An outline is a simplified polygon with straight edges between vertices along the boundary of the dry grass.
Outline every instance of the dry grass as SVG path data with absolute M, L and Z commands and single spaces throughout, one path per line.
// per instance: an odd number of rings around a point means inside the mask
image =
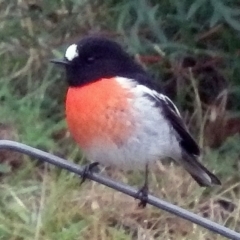
M 91 239 L 95 240 L 102 239 L 197 239 L 201 240 L 210 239 L 224 239 L 221 237 L 213 234 L 193 224 L 150 206 L 145 209 L 139 208 L 136 200 L 117 192 L 95 183 L 87 182 L 80 187 L 78 179 L 65 172 L 56 175 L 54 170 L 48 170 L 45 165 L 45 169 L 39 173 L 38 179 L 29 178 L 29 174 L 25 174 L 25 177 L 18 184 L 12 179 L 1 185 L 1 207 L 0 218 L 5 221 L 0 226 L 4 239 Z M 151 187 L 151 191 L 156 195 L 180 206 L 211 219 L 222 224 L 226 224 L 232 228 L 237 228 L 240 215 L 238 204 L 239 194 L 233 195 L 233 191 L 239 188 L 239 184 L 225 190 L 217 189 L 212 189 L 211 193 L 207 193 L 198 187 L 189 177 L 185 177 L 185 172 L 181 169 L 175 166 L 168 166 L 165 172 L 152 175 Z M 221 203 L 220 199 L 235 205 L 232 209 L 227 209 L 227 206 Z M 118 179 L 125 179 L 125 174 L 121 177 L 117 171 Z M 135 174 L 136 179 L 140 177 Z

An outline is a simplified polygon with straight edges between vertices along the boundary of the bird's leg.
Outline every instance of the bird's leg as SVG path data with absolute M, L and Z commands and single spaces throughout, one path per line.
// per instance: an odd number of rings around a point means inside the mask
M 82 179 L 80 183 L 80 185 L 84 182 L 85 182 L 86 179 L 88 174 L 91 173 L 92 173 L 93 169 L 100 164 L 98 163 L 100 162 L 95 162 L 88 164 L 83 167 L 83 173 L 81 177 Z
M 146 207 L 147 202 L 148 198 L 148 174 L 149 176 L 148 164 L 146 164 L 145 169 L 145 178 L 143 186 L 139 189 L 138 193 L 139 199 L 140 197 L 139 207 L 143 207 L 142 208 Z

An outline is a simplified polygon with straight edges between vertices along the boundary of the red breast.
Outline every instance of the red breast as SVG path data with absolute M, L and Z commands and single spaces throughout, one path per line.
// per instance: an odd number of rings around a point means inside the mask
M 66 119 L 71 133 L 79 145 L 83 148 L 91 147 L 92 143 L 100 142 L 104 144 L 115 144 L 120 145 L 124 143 L 130 136 L 132 134 L 134 125 L 132 120 L 133 118 L 129 99 L 133 97 L 133 94 L 128 90 L 120 85 L 115 78 L 108 79 L 104 78 L 97 81 L 78 87 L 69 87 L 66 100 Z

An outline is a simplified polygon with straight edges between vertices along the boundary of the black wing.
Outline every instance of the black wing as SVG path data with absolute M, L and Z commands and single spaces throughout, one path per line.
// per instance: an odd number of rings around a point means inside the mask
M 156 106 L 157 107 L 161 109 L 162 109 L 162 113 L 165 117 L 170 123 L 173 127 L 176 132 L 178 133 L 181 147 L 189 154 L 198 155 L 200 155 L 200 149 L 198 145 L 194 139 L 192 137 L 188 131 L 186 125 L 185 125 L 181 116 L 177 108 L 176 107 L 169 98 L 162 94 L 158 94 L 157 92 L 153 91 L 153 94 L 147 93 L 146 95 L 150 100 L 155 102 Z

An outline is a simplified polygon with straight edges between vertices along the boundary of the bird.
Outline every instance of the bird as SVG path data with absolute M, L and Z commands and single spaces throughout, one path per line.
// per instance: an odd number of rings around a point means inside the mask
M 119 43 L 109 38 L 101 36 L 85 36 L 75 43 L 68 46 L 63 59 L 53 59 L 52 62 L 65 68 L 68 87 L 65 107 L 67 123 L 70 133 L 84 153 L 87 159 L 91 161 L 86 170 L 90 170 L 95 166 L 99 164 L 125 170 L 139 170 L 145 172 L 144 185 L 138 190 L 142 197 L 140 205 L 145 206 L 148 194 L 148 173 L 159 160 L 166 158 L 171 158 L 185 169 L 200 186 L 222 185 L 220 180 L 198 161 L 201 154 L 200 148 L 190 133 L 179 111 L 173 102 L 157 88 L 152 77 L 139 62 L 134 59 Z

